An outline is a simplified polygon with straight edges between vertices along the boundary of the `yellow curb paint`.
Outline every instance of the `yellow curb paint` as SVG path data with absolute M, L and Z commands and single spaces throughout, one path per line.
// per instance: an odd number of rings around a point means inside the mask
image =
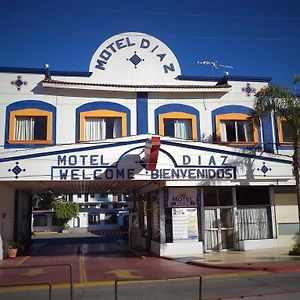
M 32 234 L 37 235 L 43 235 L 52 234 L 56 234 L 59 232 L 35 232 Z
M 271 272 L 259 271 L 248 271 L 250 272 L 232 273 L 228 273 L 212 274 L 202 275 L 202 278 L 205 279 L 213 279 L 217 278 L 232 277 L 239 277 L 250 276 L 254 276 L 265 275 L 272 274 Z

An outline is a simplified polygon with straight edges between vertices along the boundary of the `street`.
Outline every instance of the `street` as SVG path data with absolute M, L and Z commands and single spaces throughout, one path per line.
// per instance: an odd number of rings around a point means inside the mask
M 205 300 L 220 299 L 300 299 L 299 281 L 300 277 L 300 267 L 299 260 L 295 260 L 294 269 L 284 269 L 257 271 L 259 270 L 210 268 L 202 266 L 196 266 L 168 259 L 156 257 L 147 252 L 128 249 L 126 239 L 121 235 L 94 235 L 90 234 L 74 235 L 57 234 L 57 235 L 35 237 L 31 255 L 18 257 L 14 259 L 6 259 L 0 263 L 0 279 L 1 285 L 15 284 L 20 286 L 14 287 L 1 287 L 0 300 L 12 300 L 19 299 L 26 300 L 49 299 L 49 286 L 45 285 L 48 281 L 52 289 L 51 293 L 52 299 L 71 299 L 69 263 L 72 267 L 73 300 L 98 299 L 136 300 L 152 299 L 177 300 L 201 299 Z M 34 283 L 35 285 L 21 286 L 25 283 Z M 202 280 L 202 288 L 199 292 L 200 284 L 200 276 Z M 298 264 L 299 269 L 295 268 Z

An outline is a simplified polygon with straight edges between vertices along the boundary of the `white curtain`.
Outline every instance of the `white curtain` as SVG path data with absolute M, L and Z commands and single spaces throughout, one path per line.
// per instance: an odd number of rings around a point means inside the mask
M 207 250 L 218 250 L 218 232 L 217 227 L 218 229 L 217 220 L 217 211 L 214 209 L 206 209 L 205 212 L 205 238 Z
M 120 137 L 122 136 L 122 119 L 120 118 L 116 118 L 114 119 L 113 132 L 113 138 Z
M 85 141 L 93 141 L 102 140 L 106 139 L 106 122 L 104 118 L 86 118 L 85 121 Z
M 265 239 L 270 238 L 271 235 L 270 230 L 268 214 L 268 207 L 263 207 L 259 208 L 238 208 L 237 212 L 238 232 L 238 240 L 250 240 Z
M 191 127 L 190 120 L 182 120 L 178 119 L 180 120 L 175 120 L 174 125 L 174 134 L 176 138 L 187 139 L 191 139 L 192 136 L 191 131 Z
M 34 131 L 35 121 L 33 117 L 17 117 L 16 119 L 15 136 L 15 140 L 34 140 Z
M 226 125 L 226 123 L 224 122 L 220 122 L 220 130 L 221 140 L 222 142 L 226 142 L 227 140 Z

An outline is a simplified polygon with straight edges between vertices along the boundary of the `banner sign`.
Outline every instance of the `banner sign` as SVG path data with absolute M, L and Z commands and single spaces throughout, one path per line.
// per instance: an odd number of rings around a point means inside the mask
M 170 188 L 168 191 L 168 207 L 170 208 L 183 207 L 197 207 L 197 188 L 187 188 L 189 189 L 183 188 Z

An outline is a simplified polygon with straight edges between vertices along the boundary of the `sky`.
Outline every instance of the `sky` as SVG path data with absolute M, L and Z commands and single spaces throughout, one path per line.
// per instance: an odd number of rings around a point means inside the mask
M 254 0 L 250 1 L 240 0 L 159 0 L 144 1 L 126 0 L 53 0 L 49 1 L 27 0 L 0 0 L 0 67 L 18 67 L 41 68 L 47 63 L 51 70 L 72 71 L 88 71 L 91 58 L 96 50 L 105 40 L 114 35 L 125 32 L 139 32 L 151 35 L 159 39 L 171 49 L 179 61 L 182 75 L 211 76 L 212 70 L 209 66 L 197 64 L 197 61 L 216 61 L 220 64 L 232 66 L 233 68 L 221 68 L 213 70 L 213 76 L 222 76 L 225 71 L 235 76 L 246 76 L 273 77 L 272 82 L 294 89 L 293 80 L 295 74 L 300 74 L 300 0 Z M 296 86 L 300 91 L 300 81 Z

